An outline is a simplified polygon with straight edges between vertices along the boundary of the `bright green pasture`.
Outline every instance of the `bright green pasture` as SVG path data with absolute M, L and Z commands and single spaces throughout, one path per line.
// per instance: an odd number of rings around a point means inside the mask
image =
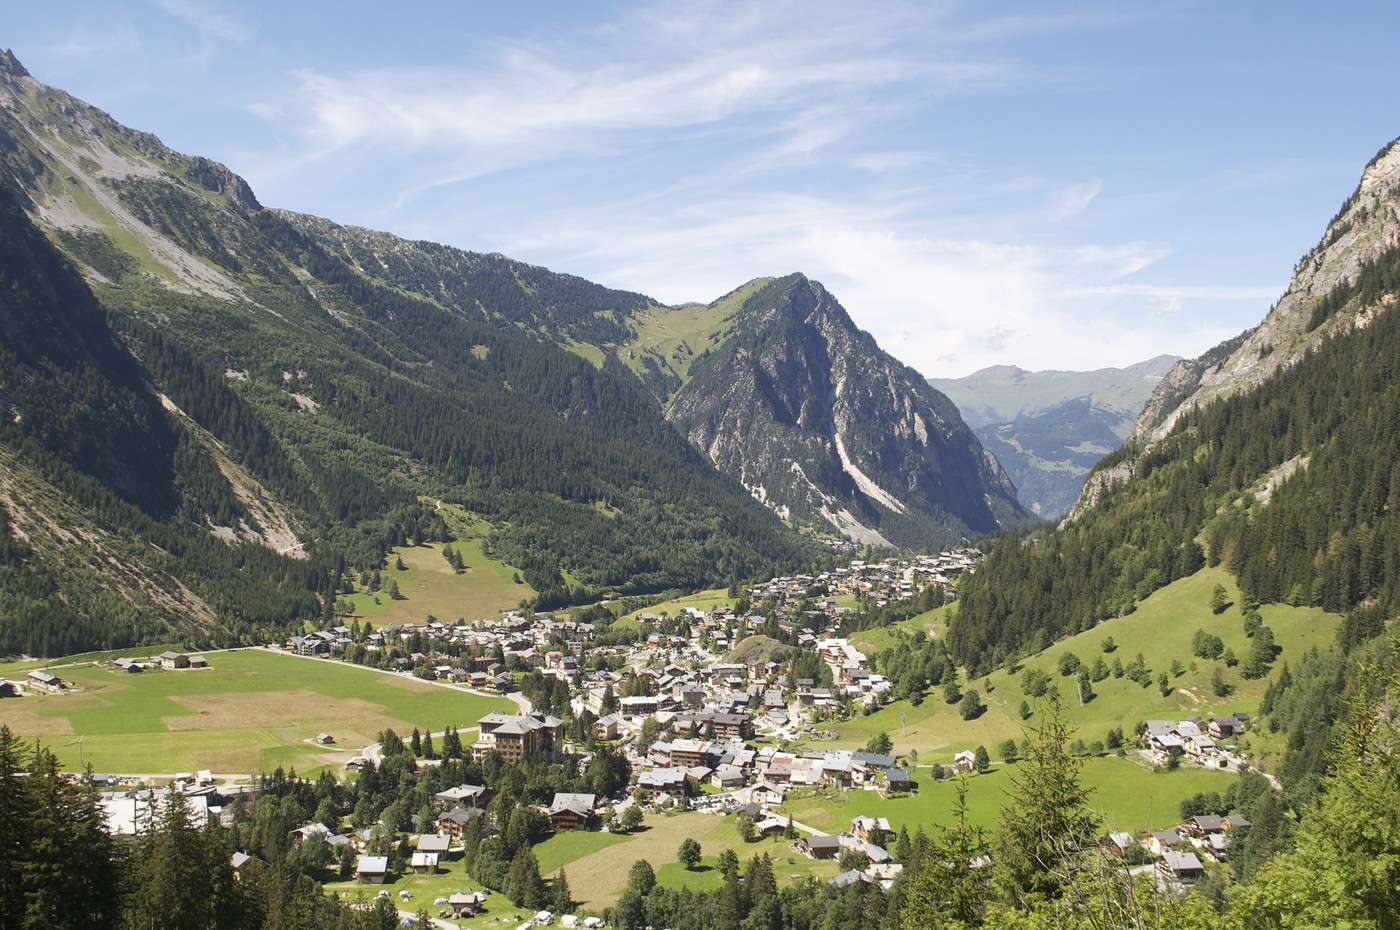
M 439 620 L 450 622 L 462 618 L 469 621 L 491 617 L 501 611 L 517 607 L 523 599 L 533 598 L 536 593 L 528 584 L 515 582 L 517 569 L 484 555 L 481 538 L 469 538 L 450 544 L 462 557 L 466 570 L 457 574 L 442 555 L 443 544 L 435 543 L 392 550 L 388 556 L 388 568 L 380 571 L 384 584 L 393 579 L 399 587 L 400 598 L 392 598 L 383 592 L 359 591 L 347 598 L 353 604 L 356 615 L 377 627 L 391 624 L 420 623 L 430 614 Z M 395 568 L 396 558 L 403 561 L 405 570 Z
M 514 707 L 508 700 L 471 694 L 339 662 L 321 661 L 253 649 L 207 653 L 210 668 L 128 674 L 100 664 L 63 669 L 62 676 L 77 687 L 61 694 L 39 694 L 0 702 L 0 721 L 21 735 L 42 738 L 69 768 L 81 760 L 104 772 L 158 774 L 207 768 L 221 773 L 252 772 L 282 765 L 303 770 L 342 761 L 372 742 L 383 729 L 470 727 L 485 713 Z M 308 741 L 324 731 L 335 737 L 335 747 L 320 747 Z
M 1093 790 L 1089 803 L 1103 818 L 1105 829 L 1120 829 L 1135 832 L 1168 826 L 1180 822 L 1179 801 L 1201 791 L 1225 791 L 1234 776 L 1201 768 L 1181 768 L 1171 772 L 1155 771 L 1133 759 L 1110 756 L 1084 759 L 1082 782 Z M 911 832 L 949 822 L 955 797 L 955 779 L 935 781 L 923 769 L 915 776 L 920 790 L 915 794 L 886 798 L 877 792 L 863 789 L 839 790 L 813 790 L 789 798 L 782 811 L 804 824 L 832 833 L 848 829 L 854 816 L 887 817 L 894 828 L 907 827 Z M 986 828 L 996 826 L 1010 777 L 1017 765 L 996 765 L 983 774 L 967 777 L 969 822 Z
M 1212 614 L 1209 605 L 1215 583 L 1224 584 L 1236 605 L 1241 597 L 1232 577 L 1225 570 L 1208 568 L 1156 591 L 1129 616 L 1106 621 L 1085 632 L 1061 641 L 1021 664 L 1050 674 L 1064 697 L 1067 718 L 1086 742 L 1102 739 L 1111 727 L 1121 727 L 1129 734 L 1140 720 L 1243 711 L 1255 713 L 1267 684 L 1287 660 L 1294 663 L 1311 647 L 1331 643 L 1339 617 L 1316 608 L 1265 605 L 1261 611 L 1282 649 L 1271 675 L 1251 682 L 1240 675 L 1250 647 L 1239 609 L 1233 605 L 1222 614 Z M 859 717 L 838 726 L 839 746 L 861 746 L 874 734 L 885 730 L 893 739 L 898 753 L 916 750 L 927 760 L 950 758 L 954 751 L 983 744 L 991 750 L 1006 737 L 1022 738 L 1020 674 L 1001 669 L 990 674 L 990 690 L 981 677 L 962 685 L 978 690 L 988 710 L 975 720 L 963 721 L 955 705 L 945 704 L 941 689 L 932 689 L 919 707 L 904 701 L 895 702 L 868 716 Z M 1079 704 L 1073 679 L 1060 677 L 1056 667 L 1060 654 L 1072 651 L 1087 665 L 1101 655 L 1110 666 L 1116 656 L 1126 666 L 1140 651 L 1154 680 L 1147 689 L 1126 678 L 1107 678 L 1092 685 L 1097 695 L 1085 705 Z M 1194 658 L 1190 641 L 1198 627 L 1219 636 L 1240 660 L 1240 666 L 1228 669 L 1222 662 Z M 1186 670 L 1171 680 L 1173 691 L 1164 698 L 1156 684 L 1158 674 L 1169 670 L 1172 659 L 1179 659 Z M 1224 699 L 1214 696 L 1210 676 L 1218 666 L 1235 691 Z M 1117 647 L 1111 655 L 1101 652 L 1101 641 L 1112 635 Z

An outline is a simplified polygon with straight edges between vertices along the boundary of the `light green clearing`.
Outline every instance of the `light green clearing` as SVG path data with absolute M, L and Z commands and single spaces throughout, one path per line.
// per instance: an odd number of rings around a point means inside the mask
M 70 669 L 62 676 L 79 687 L 71 692 L 0 701 L 0 721 L 22 736 L 37 737 L 55 751 L 66 768 L 77 769 L 81 736 L 82 759 L 101 772 L 159 774 L 206 769 L 222 773 L 250 773 L 282 765 L 302 771 L 341 762 L 376 739 L 383 729 L 470 727 L 485 713 L 513 709 L 509 700 L 471 694 L 340 662 L 320 661 L 255 650 L 208 653 L 210 669 L 124 673 L 101 665 Z M 335 747 L 320 747 L 306 741 L 325 731 L 335 738 Z
M 1155 772 L 1134 759 L 1109 756 L 1084 759 L 1081 779 L 1093 791 L 1088 804 L 1103 817 L 1105 830 L 1121 829 L 1134 832 L 1164 828 L 1180 821 L 1180 800 L 1202 791 L 1225 791 L 1234 775 L 1200 768 L 1183 768 L 1169 772 Z M 886 798 L 871 790 L 817 791 L 788 799 L 782 810 L 801 823 L 832 833 L 849 829 L 852 818 L 862 815 L 888 818 L 895 829 L 906 827 L 912 833 L 921 828 L 927 829 L 950 822 L 955 796 L 955 779 L 934 781 L 924 769 L 915 775 L 920 791 L 909 796 Z M 969 822 L 982 827 L 995 827 L 1006 796 L 1010 772 L 1017 767 L 996 764 L 986 773 L 968 777 Z
M 421 623 L 430 615 L 444 622 L 483 619 L 518 606 L 522 600 L 535 597 L 536 592 L 528 584 L 515 582 L 516 569 L 500 561 L 487 557 L 483 551 L 481 538 L 468 538 L 450 544 L 462 557 L 466 570 L 456 574 L 442 554 L 444 544 L 434 543 L 394 550 L 387 556 L 388 568 L 381 571 L 384 586 L 392 578 L 399 587 L 400 597 L 394 600 L 382 591 L 375 593 L 362 590 L 346 597 L 354 605 L 355 615 L 377 627 L 392 624 Z M 406 570 L 395 569 L 395 558 L 402 558 Z
M 851 643 L 869 655 L 890 648 L 900 641 L 901 634 L 908 635 L 921 632 L 930 637 L 941 635 L 955 608 L 954 603 L 915 615 L 907 620 L 898 622 L 885 627 L 862 631 L 851 636 Z
M 1240 711 L 1255 713 L 1265 689 L 1285 661 L 1295 664 L 1310 647 L 1331 644 L 1339 617 L 1319 609 L 1266 605 L 1260 610 L 1282 649 L 1271 676 L 1250 682 L 1240 675 L 1250 647 L 1237 606 L 1241 597 L 1232 577 L 1225 570 L 1208 568 L 1156 591 L 1130 616 L 1111 620 L 1060 642 L 1022 664 L 1049 673 L 1064 695 L 1067 718 L 1086 742 L 1102 739 L 1111 727 L 1122 727 L 1127 734 L 1143 719 L 1174 719 Z M 978 690 L 988 710 L 974 721 L 962 721 L 955 705 L 944 704 L 941 689 L 932 689 L 919 707 L 902 700 L 838 726 L 838 741 L 819 745 L 857 746 L 881 731 L 890 733 L 899 754 L 914 749 L 931 761 L 930 753 L 950 759 L 953 751 L 982 744 L 994 752 L 997 743 L 1009 737 L 1022 739 L 1019 705 L 1025 697 L 1020 688 L 1020 672 L 1013 675 L 1003 669 L 990 674 L 990 692 L 980 678 L 962 685 Z M 1058 676 L 1057 660 L 1067 650 L 1089 665 L 1101 654 L 1110 667 L 1115 656 L 1126 665 L 1141 651 L 1154 680 L 1148 689 L 1126 679 L 1108 678 L 1093 684 L 1097 696 L 1085 706 L 1078 703 L 1073 679 Z M 1191 638 L 1198 627 L 1220 636 L 1242 664 L 1230 670 L 1222 662 L 1195 658 L 1191 651 Z M 1155 683 L 1158 673 L 1168 671 L 1172 659 L 1179 659 L 1188 671 L 1171 681 L 1175 689 L 1164 699 Z M 1216 583 L 1224 584 L 1235 604 L 1218 616 L 1208 606 Z M 1211 688 L 1212 671 L 1218 666 L 1236 690 L 1226 698 L 1216 698 Z M 1118 645 L 1115 653 L 1103 655 L 1099 644 L 1110 635 Z
M 693 607 L 707 612 L 721 606 L 733 606 L 737 600 L 730 597 L 726 589 L 717 588 L 704 590 L 655 604 L 625 615 L 614 622 L 614 628 L 625 629 L 640 629 L 640 615 L 644 613 L 674 616 L 678 615 L 683 608 Z

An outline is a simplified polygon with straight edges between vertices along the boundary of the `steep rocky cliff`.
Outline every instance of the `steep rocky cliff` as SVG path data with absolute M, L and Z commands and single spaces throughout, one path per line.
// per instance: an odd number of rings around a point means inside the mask
M 1358 186 L 1330 222 L 1318 244 L 1298 261 L 1287 289 L 1260 325 L 1192 360 L 1183 360 L 1169 372 L 1142 412 L 1134 436 L 1151 440 L 1165 435 L 1184 412 L 1219 398 L 1255 387 L 1281 369 L 1290 366 L 1325 339 L 1352 326 L 1365 326 L 1376 308 L 1355 304 L 1318 321 L 1313 315 L 1326 298 L 1344 284 L 1355 281 L 1365 267 L 1400 245 L 1400 138 L 1383 148 L 1365 168 Z
M 870 335 L 858 329 L 836 299 L 821 285 L 797 274 L 774 280 L 753 291 L 732 320 L 729 339 L 691 366 L 690 378 L 671 403 L 667 416 L 722 470 L 738 479 L 753 495 L 792 521 L 834 529 L 854 540 L 876 544 L 923 545 L 940 543 L 1025 520 L 1011 481 L 962 420 L 954 404 L 911 369 L 881 350 Z
M 1288 287 L 1260 324 L 1192 359 L 1179 361 L 1165 376 L 1142 411 L 1125 455 L 1091 475 L 1067 520 L 1072 522 L 1093 506 L 1105 492 L 1130 475 L 1142 453 L 1168 435 L 1184 414 L 1218 400 L 1254 390 L 1272 377 L 1300 362 L 1328 338 L 1369 326 L 1379 312 L 1396 304 L 1391 280 L 1400 261 L 1400 142 L 1399 138 L 1382 148 L 1365 167 L 1358 185 L 1326 227 L 1320 242 L 1296 263 Z

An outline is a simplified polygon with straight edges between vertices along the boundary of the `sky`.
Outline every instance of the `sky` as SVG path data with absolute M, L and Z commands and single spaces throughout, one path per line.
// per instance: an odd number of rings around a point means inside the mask
M 881 345 L 925 375 L 956 377 L 995 363 L 1070 370 L 1129 364 L 1163 352 L 1191 357 L 1262 319 L 1378 148 L 1400 134 L 1400 99 L 1393 80 L 1400 11 L 1394 4 L 1214 3 L 705 3 L 265 2 L 261 0 L 52 1 L 7 11 L 1 38 L 39 80 L 67 90 L 179 150 L 221 160 L 246 178 L 264 204 L 479 251 L 493 251 L 673 303 L 713 300 L 753 277 L 800 271 L 825 284 Z

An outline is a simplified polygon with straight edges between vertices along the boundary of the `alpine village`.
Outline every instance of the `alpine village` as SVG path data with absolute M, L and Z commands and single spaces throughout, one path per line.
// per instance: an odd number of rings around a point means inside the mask
M 880 342 L 856 322 L 878 293 L 831 271 L 827 286 L 799 272 L 735 281 L 712 303 L 673 303 L 510 259 L 268 206 L 232 165 L 180 151 L 59 88 L 0 51 L 0 926 L 8 930 L 386 930 L 390 928 L 767 930 L 1400 928 L 1400 140 L 1352 152 L 1334 216 L 1312 215 L 1310 246 L 1250 308 L 1247 328 L 1196 355 L 1115 356 L 1095 371 L 1028 371 L 999 364 L 963 378 L 928 378 L 894 356 L 949 358 L 934 329 Z M 138 83 L 91 50 L 83 86 L 189 140 L 215 124 L 187 114 L 181 87 Z M 174 17 L 204 39 L 204 72 L 237 72 L 251 44 L 215 6 L 171 1 L 138 11 L 134 22 Z M 504 110 L 476 117 L 524 144 L 499 148 L 523 165 L 557 142 Z M 209 147 L 249 153 L 250 177 L 279 178 L 266 153 L 221 134 Z M 690 105 L 740 108 L 716 70 Z M 600 95 L 554 129 L 618 119 Z M 579 263 L 617 284 L 651 280 L 579 253 Z M 349 161 L 336 184 L 373 189 L 381 178 Z M 562 230 L 576 219 L 558 203 L 533 218 Z M 729 115 L 691 116 L 696 146 Z M 552 86 L 549 67 L 519 64 L 518 79 Z M 343 105 L 373 108 L 396 93 L 382 88 Z M 64 74 L 63 53 L 40 46 L 34 58 Z M 777 46 L 752 80 L 787 67 Z M 1289 133 L 1310 135 L 1307 112 L 1291 112 Z

